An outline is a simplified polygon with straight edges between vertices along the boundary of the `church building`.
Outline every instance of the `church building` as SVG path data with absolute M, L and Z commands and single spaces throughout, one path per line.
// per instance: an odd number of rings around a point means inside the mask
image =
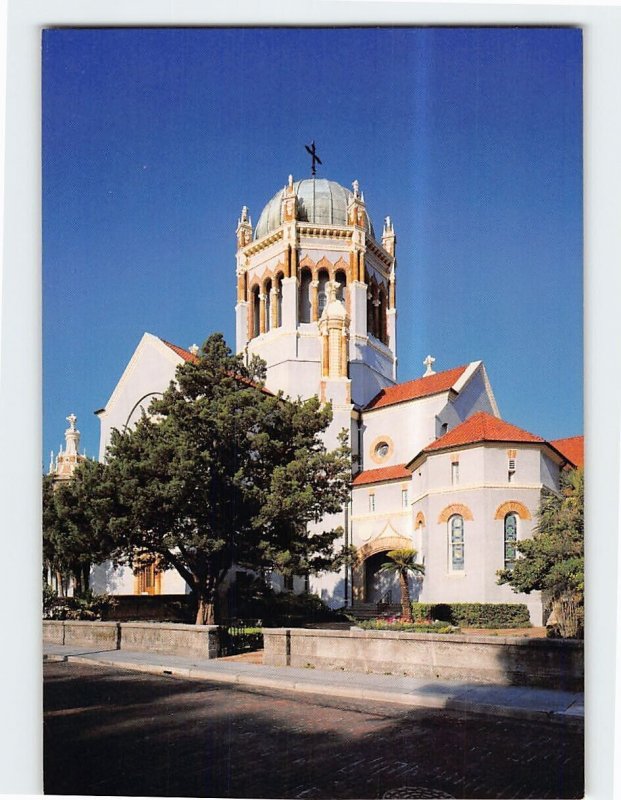
M 484 364 L 478 360 L 436 372 L 432 356 L 425 358 L 423 376 L 401 383 L 397 382 L 397 281 L 396 234 L 389 216 L 377 236 L 357 180 L 351 190 L 322 177 L 295 181 L 290 175 L 285 185 L 274 194 L 253 226 L 247 207 L 243 207 L 236 228 L 236 350 L 246 358 L 257 355 L 267 363 L 266 388 L 294 398 L 314 396 L 332 404 L 333 420 L 325 435 L 327 448 L 335 448 L 340 430 L 348 430 L 352 456 L 351 500 L 339 516 L 323 523 L 343 525 L 345 543 L 355 545 L 359 557 L 353 569 L 310 578 L 309 588 L 333 607 L 399 602 L 398 582 L 378 570 L 389 550 L 415 547 L 426 574 L 411 581 L 413 598 L 425 602 L 524 602 L 528 606 L 533 624 L 542 624 L 542 602 L 538 594 L 520 595 L 496 583 L 496 572 L 514 563 L 517 541 L 532 535 L 542 491 L 558 491 L 562 469 L 582 464 L 581 437 L 551 442 L 502 420 Z M 185 349 L 146 332 L 104 408 L 97 412 L 101 425 L 100 456 L 103 460 L 112 429 L 131 426 L 154 397 L 164 392 L 179 364 L 196 358 L 197 347 Z M 125 594 L 141 591 L 171 593 L 186 591 L 182 579 L 173 571 L 143 581 L 128 568 L 114 571 L 97 566 L 91 576 L 92 589 Z M 292 589 L 300 592 L 307 584 L 296 577 Z

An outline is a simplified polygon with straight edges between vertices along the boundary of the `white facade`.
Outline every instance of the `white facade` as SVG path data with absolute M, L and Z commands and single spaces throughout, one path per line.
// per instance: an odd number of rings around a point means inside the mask
M 386 218 L 381 239 L 377 241 L 357 181 L 352 191 L 326 180 L 293 181 L 291 175 L 287 184 L 266 205 L 254 230 L 245 206 L 237 223 L 237 260 L 236 349 L 247 357 L 257 354 L 267 362 L 267 388 L 294 398 L 316 396 L 333 404 L 334 420 L 326 434 L 327 447 L 335 447 L 340 429 L 349 431 L 353 458 L 351 500 L 340 516 L 324 521 L 325 526 L 344 525 L 344 542 L 356 545 L 360 557 L 355 569 L 310 579 L 310 588 L 332 606 L 375 601 L 399 593 L 377 573 L 379 555 L 397 547 L 415 547 L 425 565 L 424 579 L 412 582 L 414 596 L 424 602 L 526 602 L 534 623 L 541 623 L 541 598 L 515 595 L 507 586 L 496 585 L 496 571 L 505 566 L 505 517 L 514 513 L 518 539 L 531 535 L 542 489 L 557 491 L 560 471 L 567 461 L 553 446 L 514 427 L 498 428 L 500 414 L 482 361 L 436 374 L 429 356 L 425 376 L 406 383 L 396 384 L 396 237 L 390 218 Z M 101 421 L 100 458 L 104 458 L 112 427 L 129 426 L 174 377 L 176 366 L 193 355 L 150 334 L 145 334 L 105 408 L 97 412 Z M 93 589 L 125 593 L 136 591 L 132 570 L 112 574 L 104 565 L 93 572 Z M 496 441 L 477 440 L 475 435 L 456 448 L 441 444 L 458 435 L 467 420 L 482 420 L 496 432 Z M 177 594 L 184 589 L 176 573 L 165 573 L 158 590 Z M 462 563 L 451 558 L 458 548 L 451 538 L 451 525 L 460 525 Z M 508 453 L 514 453 L 515 470 L 508 470 Z

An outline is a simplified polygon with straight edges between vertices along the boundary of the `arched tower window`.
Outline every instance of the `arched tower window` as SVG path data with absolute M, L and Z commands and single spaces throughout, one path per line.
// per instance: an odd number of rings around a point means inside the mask
M 329 274 L 326 269 L 321 269 L 318 274 L 318 317 L 320 317 L 327 303 L 327 284 L 329 280 Z
M 386 320 L 387 294 L 384 285 L 380 287 L 378 295 L 379 302 L 378 311 L 378 322 L 379 328 L 377 337 L 382 343 L 386 344 L 388 340 L 387 333 Z
M 304 268 L 301 273 L 299 291 L 299 323 L 306 323 L 311 321 L 311 286 L 312 276 L 310 270 Z
M 259 335 L 260 331 L 260 300 L 259 295 L 260 291 L 258 285 L 252 288 L 252 336 L 255 337 Z
M 337 289 L 336 294 L 337 299 L 343 302 L 345 301 L 346 276 L 344 270 L 338 270 L 335 275 L 335 281 L 338 285 Z
M 464 526 L 464 521 L 462 515 L 452 515 L 448 521 L 448 533 L 449 537 L 448 546 L 448 561 L 449 571 L 456 572 L 464 571 L 465 567 L 465 549 Z
M 375 308 L 375 302 L 377 294 L 377 287 L 374 281 L 370 283 L 367 279 L 368 290 L 367 291 L 367 332 L 376 337 L 375 317 L 376 319 Z
M 272 287 L 272 282 L 269 278 L 264 285 L 265 307 L 265 333 L 271 329 L 272 315 L 272 309 L 271 305 L 272 299 L 271 293 Z
M 504 517 L 504 568 L 507 570 L 513 570 L 516 558 L 517 526 L 517 513 L 511 512 Z
M 279 272 L 275 279 L 276 297 L 276 326 L 281 328 L 282 324 L 282 284 L 283 274 Z

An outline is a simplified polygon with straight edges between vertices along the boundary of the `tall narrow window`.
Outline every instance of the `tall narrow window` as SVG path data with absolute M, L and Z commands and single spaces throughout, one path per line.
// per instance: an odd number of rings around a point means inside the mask
M 271 328 L 271 304 L 272 296 L 271 292 L 272 288 L 272 284 L 271 280 L 267 280 L 264 287 L 265 303 L 265 331 L 268 332 Z
M 310 272 L 308 269 L 304 269 L 301 274 L 299 293 L 299 323 L 307 323 L 311 321 L 311 285 L 312 277 Z
M 329 273 L 325 270 L 320 270 L 318 277 L 318 317 L 321 317 L 327 303 L 327 284 L 329 280 Z
M 455 460 L 451 462 L 451 481 L 452 485 L 456 485 L 459 481 L 459 460 Z
M 515 567 L 516 553 L 517 531 L 517 515 L 514 513 L 510 513 L 505 516 L 504 523 L 504 569 L 511 570 Z
M 275 300 L 276 304 L 276 326 L 281 328 L 282 324 L 282 273 L 277 276 L 275 285 L 276 287 L 276 296 Z
M 345 273 L 341 270 L 337 271 L 335 276 L 335 280 L 338 285 L 336 293 L 336 298 L 341 301 L 345 302 L 345 295 L 346 277 Z
M 374 513 L 375 509 L 375 495 L 373 494 L 369 494 L 369 511 Z
M 260 308 L 259 287 L 255 286 L 252 292 L 252 328 L 254 337 L 258 336 L 260 332 Z
M 459 515 L 454 515 L 449 520 L 449 567 L 450 571 L 463 571 L 465 567 L 465 553 L 464 524 L 463 517 Z
M 407 509 L 408 505 L 408 489 L 406 488 L 407 489 L 402 489 L 401 493 L 402 501 L 402 507 Z

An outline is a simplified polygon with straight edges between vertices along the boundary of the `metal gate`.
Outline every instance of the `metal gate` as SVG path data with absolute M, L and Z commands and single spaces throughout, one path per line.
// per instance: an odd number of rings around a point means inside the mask
M 236 619 L 228 622 L 227 624 L 220 627 L 220 656 L 228 656 L 263 649 L 262 620 L 242 620 Z

